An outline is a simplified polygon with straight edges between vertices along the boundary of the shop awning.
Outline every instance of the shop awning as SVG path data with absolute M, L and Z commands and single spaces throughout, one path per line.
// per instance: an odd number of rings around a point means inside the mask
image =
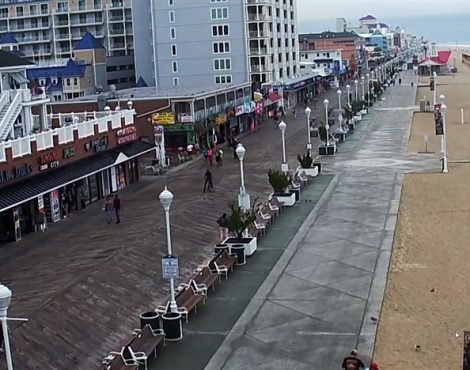
M 83 159 L 71 164 L 24 180 L 13 184 L 4 188 L 0 189 L 0 213 L 25 202 L 74 182 L 128 160 L 139 156 L 155 149 L 155 145 L 139 141 L 127 144 L 102 153 L 97 154 L 90 158 Z

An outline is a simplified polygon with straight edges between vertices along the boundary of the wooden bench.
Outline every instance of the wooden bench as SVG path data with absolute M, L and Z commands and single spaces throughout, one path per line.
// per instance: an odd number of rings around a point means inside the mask
M 159 345 L 164 342 L 165 335 L 162 330 L 160 333 L 154 333 L 154 332 L 148 323 L 140 332 L 130 346 L 134 352 L 140 352 L 144 353 L 148 358 L 152 355 L 156 358 L 156 351 Z
M 125 365 L 124 360 L 121 355 L 117 355 L 111 362 L 103 367 L 103 370 L 138 370 L 139 366 L 137 365 Z
M 274 197 L 270 200 L 269 200 L 268 204 L 271 210 L 275 210 L 279 215 L 282 211 L 283 207 L 282 203 L 280 203 L 276 197 Z
M 197 305 L 206 298 L 202 295 L 196 294 L 190 286 L 188 288 L 180 292 L 176 298 L 175 298 L 177 306 L 178 313 L 185 317 L 186 322 L 188 322 L 188 318 L 189 314 L 193 309 L 196 314 L 197 312 Z
M 227 250 L 224 250 L 223 252 L 216 261 L 218 265 L 225 266 L 226 266 L 229 271 L 232 272 L 237 260 L 237 258 L 228 254 Z
M 105 357 L 102 361 L 105 365 L 102 370 L 113 370 L 120 369 L 123 365 L 122 369 L 133 369 L 133 366 L 125 365 L 124 361 L 121 356 L 118 352 L 110 352 L 107 357 Z M 118 348 L 123 348 L 127 347 L 132 344 L 135 339 L 137 338 L 137 334 L 134 332 L 131 336 L 126 338 L 121 344 Z
M 218 279 L 218 275 L 211 272 L 209 268 L 206 266 L 199 272 L 193 277 L 194 281 L 198 284 L 204 284 L 208 289 L 211 288 L 214 292 L 215 288 L 215 284 Z

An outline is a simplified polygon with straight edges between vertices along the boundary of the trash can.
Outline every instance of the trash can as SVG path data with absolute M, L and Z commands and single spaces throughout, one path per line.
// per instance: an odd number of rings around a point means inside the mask
M 228 247 L 230 247 L 226 244 L 216 244 L 215 249 L 214 249 L 216 254 L 220 252 L 222 250 L 228 250 Z
M 160 318 L 159 314 L 154 311 L 151 311 L 143 313 L 140 316 L 140 326 L 142 330 L 146 325 L 150 325 L 153 331 L 154 331 L 161 328 L 160 322 Z
M 246 264 L 245 246 L 242 244 L 235 244 L 231 246 L 231 253 L 235 255 L 236 255 L 237 259 L 236 265 L 242 265 Z
M 168 341 L 177 341 L 183 339 L 182 324 L 182 318 L 180 313 L 174 312 L 169 312 L 162 315 L 163 329 L 165 333 L 165 339 Z
M 313 165 L 318 167 L 318 174 L 322 173 L 321 172 L 321 162 L 313 162 Z

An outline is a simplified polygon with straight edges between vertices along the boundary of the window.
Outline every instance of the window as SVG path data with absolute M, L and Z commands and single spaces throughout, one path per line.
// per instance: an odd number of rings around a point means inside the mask
M 223 53 L 230 53 L 230 42 L 228 41 L 224 41 L 226 42 L 213 42 L 213 52 L 214 54 Z
M 227 25 L 213 25 L 212 28 L 212 36 L 216 37 L 221 36 L 229 36 L 229 26 Z
M 172 56 L 176 56 L 177 54 L 177 46 L 176 44 L 172 44 L 171 47 L 171 54 Z
M 232 76 L 230 75 L 218 75 L 214 77 L 214 80 L 215 84 L 227 84 L 232 82 Z
M 0 18 L 8 18 L 8 8 L 1 8 L 0 11 Z
M 170 30 L 170 39 L 176 39 L 176 29 L 173 27 L 171 27 Z
M 58 84 L 58 80 L 57 77 L 52 77 L 51 80 L 52 85 L 56 85 Z
M 17 8 L 16 6 L 16 14 L 17 16 L 21 16 L 25 15 L 23 13 L 23 8 L 22 6 L 18 6 Z
M 37 13 L 37 6 L 35 5 L 30 5 L 30 15 L 36 15 Z
M 179 79 L 178 77 L 174 77 L 173 80 L 173 86 L 179 86 Z
M 173 6 L 174 4 L 174 0 L 168 0 L 168 4 L 169 6 Z
M 175 12 L 173 11 L 169 11 L 169 22 L 171 23 L 175 23 Z
M 219 70 L 230 70 L 231 68 L 231 59 L 229 58 L 225 58 L 223 59 L 214 59 L 214 70 L 218 71 Z
M 78 78 L 74 78 L 74 82 L 73 80 L 74 86 L 76 86 L 78 85 Z
M 172 71 L 173 73 L 177 73 L 178 71 L 178 63 L 177 61 L 173 61 L 172 64 Z
M 41 4 L 41 14 L 48 14 L 48 4 Z
M 69 86 L 71 85 L 70 78 L 67 78 L 66 81 L 66 85 Z
M 44 78 L 40 78 L 39 81 L 39 85 L 41 86 L 45 86 L 46 80 Z
M 211 20 L 228 19 L 228 8 L 226 7 L 222 8 L 211 8 Z

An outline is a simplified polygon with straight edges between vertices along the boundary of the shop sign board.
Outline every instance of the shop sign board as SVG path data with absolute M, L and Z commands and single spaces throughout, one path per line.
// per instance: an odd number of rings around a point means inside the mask
M 74 157 L 76 153 L 75 147 L 71 147 L 63 149 L 63 157 L 64 159 L 68 159 Z
M 40 211 L 44 209 L 44 199 L 43 195 L 39 195 L 41 196 L 38 196 L 37 201 L 38 207 L 38 211 Z
M 227 115 L 225 114 L 221 114 L 217 115 L 215 119 L 215 123 L 216 125 L 220 125 L 224 124 L 227 120 Z
M 57 151 L 53 151 L 45 154 L 41 155 L 39 159 L 39 163 L 40 165 L 39 170 L 42 171 L 46 170 L 50 168 L 55 168 L 59 166 L 59 152 Z
M 179 122 L 182 123 L 192 123 L 193 121 L 193 116 L 188 114 L 180 114 L 179 117 Z
M 88 141 L 85 145 L 85 150 L 88 151 L 92 150 L 96 152 L 100 152 L 106 150 L 108 147 L 108 138 L 106 135 L 95 140 Z
M 59 194 L 58 190 L 55 190 L 50 193 L 50 202 L 51 216 L 52 222 L 56 222 L 60 220 L 60 209 Z
M 166 256 L 162 258 L 162 268 L 163 278 L 166 279 L 175 279 L 179 278 L 179 264 L 178 257 L 172 256 Z
M 12 169 L 0 171 L 0 184 L 3 184 L 13 180 L 16 179 L 28 176 L 29 175 L 33 172 L 33 169 L 31 165 L 26 165 L 25 163 L 25 165 L 17 167 L 12 168 Z
M 137 134 L 135 126 L 130 126 L 117 131 L 116 134 L 118 138 L 117 141 L 118 145 L 128 143 L 137 140 Z
M 235 107 L 235 116 L 239 116 L 245 113 L 244 107 L 245 107 L 244 105 L 240 105 Z
M 157 125 L 165 125 L 174 124 L 175 122 L 175 114 L 171 112 L 163 112 L 159 113 L 156 113 L 152 114 L 152 124 Z

